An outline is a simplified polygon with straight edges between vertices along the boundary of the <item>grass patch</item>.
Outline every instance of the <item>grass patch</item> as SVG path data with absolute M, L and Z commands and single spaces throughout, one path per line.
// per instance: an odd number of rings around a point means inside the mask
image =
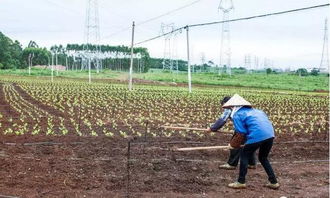
M 0 70 L 0 75 L 9 75 L 30 76 L 51 76 L 51 70 L 47 69 L 33 68 L 31 68 L 31 75 L 29 75 L 28 70 L 29 69 L 20 69 L 4 70 Z M 55 69 L 53 73 L 54 77 L 60 77 L 81 78 L 86 78 L 90 77 L 88 71 L 84 70 L 83 71 L 79 70 L 75 71 L 70 70 L 64 71 L 58 71 L 58 73 Z M 91 71 L 92 78 L 96 79 L 115 78 L 116 78 L 124 73 L 123 72 L 119 72 L 108 70 L 103 70 L 98 73 L 94 70 Z
M 316 76 L 310 76 L 298 77 L 300 76 L 285 73 L 277 74 L 251 73 L 253 74 L 234 74 L 230 76 L 224 74 L 220 75 L 212 73 L 192 73 L 192 84 L 231 86 L 275 89 L 287 90 L 308 91 L 329 91 L 329 77 L 324 74 Z M 147 80 L 160 81 L 165 82 L 188 83 L 187 72 L 174 73 L 157 71 L 152 70 L 151 72 L 145 73 L 136 73 L 132 76 L 135 78 Z M 128 72 L 123 72 L 107 70 L 103 70 L 98 73 L 94 70 L 92 70 L 92 79 L 127 79 Z M 88 71 L 82 71 L 78 70 L 76 71 L 59 71 L 57 76 L 57 71 L 54 71 L 54 77 L 60 77 L 77 78 L 88 79 Z M 0 75 L 10 75 L 29 76 L 28 69 L 18 69 L 14 70 L 0 70 Z M 51 76 L 51 70 L 47 69 L 33 68 L 31 70 L 31 76 Z
M 289 90 L 312 91 L 318 90 L 329 91 L 329 78 L 324 74 L 317 76 L 308 76 L 300 77 L 296 75 L 288 74 L 269 74 L 269 75 L 261 73 L 249 74 L 234 74 L 230 76 L 228 75 L 219 75 L 211 73 L 192 73 L 192 84 L 199 84 L 216 85 L 229 86 L 252 87 L 261 88 L 280 89 Z M 134 78 L 139 78 L 147 80 L 162 81 L 167 82 L 186 83 L 188 82 L 187 73 L 168 73 L 159 72 L 155 73 L 151 73 L 135 74 Z

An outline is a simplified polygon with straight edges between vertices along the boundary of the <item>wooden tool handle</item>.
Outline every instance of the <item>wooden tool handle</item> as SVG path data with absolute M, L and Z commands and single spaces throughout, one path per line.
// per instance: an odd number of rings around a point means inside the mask
M 202 131 L 206 132 L 207 129 L 205 128 L 206 129 L 200 128 L 194 128 L 186 127 L 170 126 L 159 126 L 162 128 L 166 129 L 181 130 L 189 130 Z M 221 130 L 222 133 L 232 135 L 232 132 L 228 131 L 225 131 Z
M 184 127 L 170 126 L 159 126 L 166 129 L 184 130 L 190 130 L 201 131 L 205 131 L 208 129 L 204 128 L 206 129 L 200 128 L 196 128 Z
M 186 151 L 201 150 L 205 150 L 220 149 L 229 149 L 232 147 L 228 146 L 210 146 L 206 147 L 192 147 L 180 148 L 176 148 L 175 151 Z

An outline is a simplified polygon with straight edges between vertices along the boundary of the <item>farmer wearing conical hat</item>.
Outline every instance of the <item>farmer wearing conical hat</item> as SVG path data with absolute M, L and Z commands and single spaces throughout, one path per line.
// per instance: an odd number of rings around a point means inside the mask
M 263 167 L 267 173 L 269 182 L 266 186 L 273 189 L 278 189 L 279 185 L 271 165 L 268 159 L 268 155 L 271 149 L 273 144 L 274 134 L 274 130 L 272 124 L 265 113 L 263 111 L 252 108 L 251 104 L 243 98 L 237 94 L 236 94 L 227 101 L 227 102 L 223 104 L 223 108 L 231 110 L 230 116 L 234 124 L 235 132 L 241 135 L 245 135 L 246 140 L 245 144 L 240 153 L 240 165 L 239 176 L 237 181 L 228 185 L 231 188 L 246 188 L 245 177 L 247 173 L 248 165 L 248 161 L 252 158 L 255 151 L 259 148 L 259 153 L 258 158 Z
M 220 169 L 224 169 L 231 170 L 236 169 L 237 166 L 239 161 L 240 156 L 240 152 L 241 148 L 232 148 L 234 149 L 230 149 L 230 152 L 229 157 L 227 163 L 224 164 L 219 166 Z M 232 120 L 230 116 L 232 112 L 232 109 L 230 108 L 224 108 L 224 110 L 222 114 L 218 120 L 206 131 L 211 132 L 215 132 L 222 128 L 227 122 L 228 120 Z M 255 169 L 256 167 L 256 163 L 255 154 L 253 154 L 251 158 L 248 161 L 248 168 L 251 169 Z M 225 96 L 220 102 L 221 106 L 225 104 L 226 102 L 230 100 L 231 97 L 229 96 Z

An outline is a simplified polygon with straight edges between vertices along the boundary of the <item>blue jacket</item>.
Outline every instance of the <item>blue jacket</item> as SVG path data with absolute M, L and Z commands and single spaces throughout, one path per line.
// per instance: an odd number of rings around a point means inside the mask
M 270 121 L 267 116 L 263 111 L 256 109 L 248 107 L 243 107 L 237 111 L 233 116 L 233 118 L 232 118 L 235 129 L 236 132 L 245 134 L 246 136 L 246 143 L 244 144 L 250 144 L 258 142 L 274 137 L 274 129 L 271 122 Z

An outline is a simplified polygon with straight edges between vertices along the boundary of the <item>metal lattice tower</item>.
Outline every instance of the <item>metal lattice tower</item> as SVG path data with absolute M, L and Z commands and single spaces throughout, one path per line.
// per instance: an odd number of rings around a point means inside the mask
M 205 62 L 206 58 L 205 59 L 205 54 L 203 51 L 201 54 L 201 64 L 202 64 L 200 68 L 200 72 L 202 72 L 202 67 L 204 69 Z
M 181 34 L 181 29 L 179 32 L 177 31 L 173 33 L 172 32 L 173 38 L 173 48 L 172 46 L 173 50 L 172 49 L 173 54 L 172 56 L 173 62 L 172 69 L 177 71 L 176 72 L 180 71 L 179 70 L 178 63 L 179 56 L 178 58 L 178 40 L 177 36 L 180 32 Z M 175 29 L 175 25 L 173 28 Z
M 254 66 L 255 70 L 258 70 L 259 68 L 259 57 L 258 56 L 254 56 Z
M 88 64 L 88 60 L 91 59 L 97 71 L 98 72 L 100 68 L 100 50 L 99 46 L 100 36 L 99 17 L 98 8 L 98 0 L 87 0 L 86 16 L 85 25 L 85 29 L 84 40 L 85 38 L 84 52 L 86 57 L 84 61 L 84 68 L 87 68 Z M 96 49 L 90 49 L 89 45 L 93 45 L 97 46 Z
M 251 72 L 252 68 L 251 61 L 251 56 L 252 55 L 248 54 L 246 55 L 245 56 L 244 61 L 244 65 L 247 71 L 250 72 Z
M 226 66 L 226 70 L 227 74 L 231 75 L 231 57 L 230 38 L 230 31 L 229 22 L 225 22 L 223 23 L 222 24 L 221 38 L 220 55 L 220 62 L 219 67 L 224 66 Z M 218 9 L 222 11 L 223 15 L 223 21 L 228 21 L 229 19 L 229 15 L 230 11 L 234 9 L 233 3 L 232 0 L 221 0 L 219 5 Z M 220 68 L 219 70 L 219 75 L 220 73 Z
M 269 61 L 270 63 L 269 59 L 265 57 L 263 61 L 263 65 L 264 69 L 266 69 L 270 67 Z
M 173 34 L 168 34 L 164 36 L 165 40 L 164 41 L 164 53 L 162 65 L 163 65 L 163 70 L 168 70 L 172 71 L 173 69 L 173 61 L 172 57 L 173 51 L 172 47 L 173 47 L 172 43 L 173 39 Z M 173 23 L 167 24 L 162 23 L 161 26 L 161 34 L 165 34 L 173 31 L 174 29 L 174 25 Z
M 321 61 L 319 69 L 320 71 L 323 70 L 329 71 L 329 62 L 328 45 L 328 34 L 327 21 L 327 17 L 325 20 L 324 34 L 323 47 L 322 52 Z

